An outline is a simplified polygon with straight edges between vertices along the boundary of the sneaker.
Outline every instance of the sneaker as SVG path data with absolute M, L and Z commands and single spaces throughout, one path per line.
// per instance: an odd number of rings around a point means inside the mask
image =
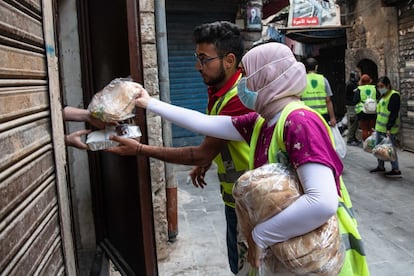
M 396 170 L 392 170 L 384 174 L 387 177 L 399 178 L 402 177 L 401 172 L 402 171 Z
M 370 170 L 370 173 L 383 172 L 385 172 L 385 168 L 381 168 L 377 167 L 374 169 Z
M 350 141 L 346 143 L 348 144 L 346 145 L 354 146 L 358 146 L 360 143 L 357 141 Z

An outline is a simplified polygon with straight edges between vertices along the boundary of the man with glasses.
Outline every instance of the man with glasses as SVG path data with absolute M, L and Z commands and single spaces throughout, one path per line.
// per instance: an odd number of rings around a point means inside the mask
M 218 175 L 222 196 L 225 206 L 225 213 L 227 225 L 226 239 L 227 243 L 228 259 L 231 270 L 235 275 L 238 271 L 237 220 L 234 199 L 232 195 L 233 184 L 248 168 L 249 149 L 247 143 L 241 142 L 228 141 L 212 137 L 205 137 L 204 141 L 199 146 L 177 147 L 160 147 L 141 144 L 134 140 L 124 144 L 124 148 L 116 147 L 107 151 L 123 155 L 132 155 L 139 154 L 156 158 L 167 162 L 188 165 L 196 165 L 190 173 L 194 186 L 202 188 L 206 185 L 204 178 L 206 172 L 210 167 L 213 159 L 217 165 Z M 251 111 L 243 105 L 237 95 L 237 84 L 242 74 L 239 65 L 244 52 L 243 39 L 239 30 L 235 24 L 229 22 L 222 21 L 199 25 L 195 28 L 193 34 L 193 39 L 196 45 L 195 55 L 196 59 L 195 68 L 199 71 L 204 82 L 208 87 L 208 100 L 207 113 L 211 115 L 227 115 L 232 116 L 245 114 Z
M 197 59 L 196 68 L 200 73 L 204 82 L 208 87 L 208 102 L 207 113 L 211 115 L 227 115 L 231 116 L 243 114 L 250 112 L 240 101 L 237 95 L 237 84 L 241 77 L 241 71 L 239 65 L 244 52 L 243 39 L 236 25 L 228 22 L 215 22 L 207 24 L 202 24 L 194 29 L 193 38 L 196 45 L 195 55 Z M 205 164 L 201 164 L 193 169 L 190 175 L 195 186 L 203 188 L 205 184 L 204 176 L 210 165 L 213 158 L 217 166 L 222 197 L 225 204 L 225 211 L 227 226 L 227 232 L 226 236 L 229 265 L 235 275 L 238 271 L 237 226 L 237 220 L 234 199 L 232 195 L 233 184 L 242 173 L 248 169 L 248 163 L 249 149 L 247 143 L 241 142 L 227 141 L 207 136 L 200 146 L 210 153 L 204 157 Z

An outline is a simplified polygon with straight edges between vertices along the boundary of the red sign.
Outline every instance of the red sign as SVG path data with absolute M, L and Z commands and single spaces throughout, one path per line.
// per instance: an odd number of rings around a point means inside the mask
M 316 17 L 309 17 L 297 18 L 293 18 L 292 25 L 293 26 L 319 26 L 318 17 L 314 16 Z

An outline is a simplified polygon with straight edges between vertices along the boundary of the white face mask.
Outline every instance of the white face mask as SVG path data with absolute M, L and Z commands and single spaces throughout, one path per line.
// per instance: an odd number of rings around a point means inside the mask
M 379 91 L 381 95 L 383 95 L 387 92 L 387 88 L 385 87 L 381 88 L 379 88 L 378 91 Z

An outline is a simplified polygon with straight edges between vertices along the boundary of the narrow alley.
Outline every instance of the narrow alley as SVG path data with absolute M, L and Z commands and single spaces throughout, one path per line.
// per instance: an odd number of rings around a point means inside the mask
M 348 146 L 346 156 L 343 161 L 345 168 L 343 176 L 352 199 L 356 216 L 358 220 L 360 232 L 363 238 L 371 275 L 380 276 L 402 276 L 414 274 L 414 223 L 411 212 L 414 208 L 414 153 L 399 150 L 398 155 L 403 178 L 399 179 L 390 179 L 378 174 L 370 174 L 369 170 L 376 166 L 376 159 L 361 148 Z M 202 276 L 209 275 L 232 276 L 227 263 L 225 239 L 225 218 L 215 169 L 210 169 L 207 175 L 208 186 L 203 190 L 194 188 L 192 184 L 186 182 L 189 167 L 183 166 L 175 166 L 176 178 L 179 185 L 178 203 L 179 209 L 179 232 L 176 243 L 171 244 L 171 254 L 169 258 L 159 262 L 159 275 L 163 276 L 182 275 Z

